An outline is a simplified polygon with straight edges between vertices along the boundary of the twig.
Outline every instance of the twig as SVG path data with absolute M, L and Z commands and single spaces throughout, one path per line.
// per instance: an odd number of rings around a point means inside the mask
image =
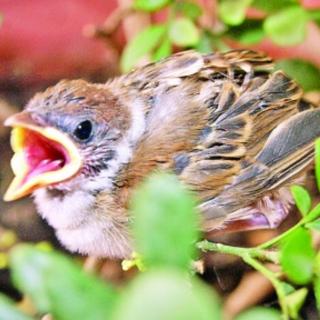
M 101 26 L 90 25 L 86 25 L 83 32 L 85 36 L 92 37 L 108 38 L 108 39 L 116 32 L 123 20 L 134 12 L 134 10 L 130 7 L 119 7 L 112 12 Z
M 210 242 L 205 240 L 198 243 L 197 246 L 200 250 L 205 251 L 213 251 L 221 253 L 230 254 L 238 256 L 242 258 L 245 256 L 250 256 L 253 258 L 278 264 L 279 262 L 278 252 L 269 250 L 265 250 L 258 247 L 250 248 L 237 247 L 233 246 L 226 245 L 219 243 Z

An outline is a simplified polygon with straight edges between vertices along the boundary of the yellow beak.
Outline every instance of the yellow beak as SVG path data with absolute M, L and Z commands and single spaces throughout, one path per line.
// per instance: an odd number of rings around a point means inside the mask
M 35 122 L 27 112 L 21 112 L 9 118 L 5 121 L 5 125 L 13 127 L 11 138 L 11 145 L 14 152 L 14 155 L 11 161 L 11 166 L 15 176 L 4 196 L 4 201 L 10 201 L 18 199 L 29 194 L 39 188 L 62 182 L 72 178 L 80 169 L 82 165 L 81 157 L 77 147 L 74 143 L 67 135 L 52 127 L 43 127 Z

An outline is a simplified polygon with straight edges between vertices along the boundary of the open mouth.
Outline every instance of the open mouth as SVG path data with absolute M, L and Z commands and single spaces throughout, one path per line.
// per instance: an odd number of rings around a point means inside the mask
M 39 188 L 59 183 L 69 179 L 79 172 L 82 163 L 80 155 L 76 146 L 67 135 L 52 127 L 41 127 L 26 121 L 19 119 L 19 114 L 8 119 L 5 124 L 13 127 L 11 139 L 11 143 L 14 155 L 11 161 L 11 166 L 15 176 L 4 197 L 5 202 L 15 200 L 29 194 Z

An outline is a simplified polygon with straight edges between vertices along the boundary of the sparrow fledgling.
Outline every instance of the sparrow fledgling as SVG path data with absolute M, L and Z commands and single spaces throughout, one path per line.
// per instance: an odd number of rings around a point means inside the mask
M 266 228 L 276 227 L 284 219 L 293 203 L 288 187 L 294 183 L 301 183 L 308 168 L 312 165 L 314 152 L 313 143 L 320 134 L 320 110 L 303 101 L 300 87 L 280 71 L 274 71 L 272 61 L 263 54 L 245 50 L 205 55 L 191 51 L 179 53 L 157 63 L 150 64 L 103 84 L 92 84 L 82 80 L 63 81 L 41 93 L 37 94 L 27 105 L 24 111 L 9 118 L 5 124 L 13 127 L 12 146 L 15 154 L 11 162 L 15 177 L 5 196 L 5 200 L 10 201 L 32 193 L 39 212 L 56 231 L 58 238 L 69 250 L 96 256 L 124 258 L 130 255 L 132 248 L 128 227 L 131 218 L 127 211 L 128 201 L 133 190 L 148 174 L 158 169 L 172 171 L 198 195 L 204 230 L 226 229 L 231 230 Z

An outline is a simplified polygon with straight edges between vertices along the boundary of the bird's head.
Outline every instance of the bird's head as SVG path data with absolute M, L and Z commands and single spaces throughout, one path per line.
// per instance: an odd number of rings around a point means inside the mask
M 64 191 L 89 188 L 93 191 L 107 188 L 111 178 L 121 162 L 126 162 L 130 152 L 130 147 L 127 137 L 127 133 L 131 125 L 131 116 L 127 108 L 103 85 L 93 85 L 81 80 L 63 81 L 41 93 L 36 95 L 27 105 L 24 111 L 13 116 L 6 120 L 5 125 L 13 127 L 11 141 L 14 154 L 11 164 L 15 177 L 4 197 L 7 202 L 27 195 L 40 188 Z

